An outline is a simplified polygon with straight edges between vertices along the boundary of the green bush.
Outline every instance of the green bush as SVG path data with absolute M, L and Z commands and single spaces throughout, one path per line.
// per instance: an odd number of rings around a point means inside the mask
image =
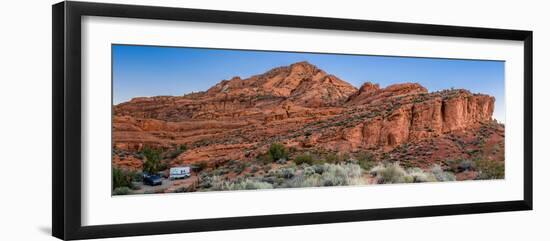
M 265 189 L 269 189 L 273 188 L 273 185 L 269 183 L 261 181 L 249 179 L 249 178 L 242 179 L 238 179 L 233 181 L 229 180 L 225 180 L 225 179 L 219 176 L 213 176 L 210 181 L 211 183 L 211 190 L 221 191 L 232 190 L 244 190 Z
M 143 180 L 143 173 L 139 172 L 134 172 L 132 177 L 132 181 L 135 182 L 142 182 Z
M 336 163 L 340 162 L 340 159 L 338 155 L 334 153 L 330 153 L 326 155 L 324 159 L 326 161 L 324 162 L 331 163 Z
M 161 161 L 161 151 L 153 148 L 145 147 L 142 151 L 143 156 L 145 157 L 145 161 L 143 164 L 143 171 L 147 173 L 153 174 L 158 173 L 161 169 L 162 168 Z
M 230 186 L 230 190 L 246 190 L 265 189 L 272 189 L 273 185 L 269 183 L 265 182 L 257 181 L 249 179 L 245 179 L 245 180 L 238 182 L 232 184 L 234 185 Z
M 268 152 L 271 157 L 272 161 L 276 161 L 280 159 L 288 159 L 288 151 L 286 147 L 283 144 L 279 143 L 272 143 L 270 147 Z
M 116 168 L 112 168 L 112 188 L 113 190 L 120 187 L 126 187 L 130 188 L 133 186 L 132 181 L 134 179 L 135 173 L 127 170 Z
M 412 182 L 418 183 L 425 182 L 437 182 L 437 180 L 434 174 L 430 172 L 426 172 L 419 168 L 412 168 L 407 170 L 408 174 L 408 175 L 412 177 Z
M 233 170 L 236 174 L 241 174 L 246 168 L 246 164 L 242 162 L 236 164 Z
M 398 183 L 410 183 L 414 181 L 414 178 L 409 175 L 408 174 L 405 169 L 404 169 L 397 163 L 391 163 L 393 164 L 381 165 L 376 166 L 371 169 L 371 174 L 375 176 L 377 180 L 377 183 L 381 184 Z
M 456 179 L 452 172 L 446 172 L 438 165 L 434 165 L 429 171 L 425 171 L 419 168 L 410 168 L 406 170 L 403 168 L 397 163 L 388 164 L 384 165 L 380 164 L 371 169 L 371 175 L 374 175 L 377 180 L 378 184 L 393 183 L 402 183 L 425 182 L 433 182 L 440 181 L 438 182 L 449 181 L 455 181 Z
M 305 164 L 311 165 L 315 162 L 314 161 L 313 157 L 309 154 L 305 153 L 307 154 L 302 154 L 295 157 L 294 160 L 294 164 L 295 162 L 298 166 L 299 165 L 306 163 Z
M 314 167 L 310 166 L 306 166 L 306 168 L 305 166 L 302 172 L 304 176 L 311 176 L 317 173 L 316 172 L 316 171 Z
M 375 166 L 375 156 L 370 153 L 364 152 L 360 152 L 356 155 L 357 163 L 358 165 L 365 170 L 369 170 Z
M 231 170 L 230 171 L 229 167 L 222 166 L 217 168 L 212 171 L 213 175 L 217 175 L 222 176 L 228 174 Z
M 320 179 L 322 186 L 335 186 L 356 185 L 360 185 L 365 184 L 362 178 L 362 171 L 360 166 L 355 164 L 324 164 L 325 169 L 321 175 Z
M 187 145 L 183 144 L 179 146 L 178 145 L 178 150 L 182 152 L 184 152 L 188 149 Z
M 357 185 L 367 184 L 362 177 L 362 169 L 356 164 L 347 163 L 349 164 L 326 164 L 310 166 L 303 166 L 303 171 L 298 173 L 291 179 L 286 181 L 277 187 L 311 187 L 334 186 Z M 315 169 L 323 169 L 320 173 Z
M 438 165 L 434 165 L 431 170 L 431 172 L 435 177 L 437 180 L 438 181 L 442 182 L 449 181 L 456 181 L 455 175 L 451 172 L 446 172 Z
M 265 154 L 261 155 L 258 155 L 257 157 L 257 161 L 265 165 L 273 163 L 274 161 L 273 157 L 268 153 Z
M 475 159 L 475 167 L 479 174 L 477 178 L 478 179 L 504 179 L 505 175 L 505 170 L 504 161 L 494 161 L 481 159 L 477 159 L 476 161 Z
M 131 193 L 131 189 L 127 187 L 123 186 L 125 187 L 118 187 L 113 190 L 112 194 L 115 195 L 127 195 Z
M 294 177 L 296 169 L 292 167 L 285 167 L 283 168 L 278 169 L 275 171 L 275 175 L 279 178 L 289 179 L 293 177 Z

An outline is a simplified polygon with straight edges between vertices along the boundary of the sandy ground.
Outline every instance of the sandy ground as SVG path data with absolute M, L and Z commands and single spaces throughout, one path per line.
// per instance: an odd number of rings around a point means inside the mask
M 133 191 L 132 194 L 154 193 L 175 192 L 180 189 L 188 187 L 198 182 L 198 178 L 194 173 L 192 176 L 184 179 L 171 180 L 168 178 L 162 178 L 162 185 L 152 186 L 146 185 L 140 182 L 133 183 L 141 188 L 140 189 Z

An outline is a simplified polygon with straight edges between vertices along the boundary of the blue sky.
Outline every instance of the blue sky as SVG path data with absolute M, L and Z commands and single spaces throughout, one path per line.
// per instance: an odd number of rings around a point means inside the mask
M 453 88 L 464 88 L 476 93 L 490 94 L 496 98 L 494 118 L 504 122 L 504 61 L 468 60 L 382 56 L 302 53 L 241 50 L 229 50 L 194 48 L 117 45 L 112 45 L 113 61 L 113 100 L 115 104 L 127 101 L 134 97 L 165 95 L 178 95 L 205 90 L 222 80 L 237 76 L 244 78 L 263 73 L 275 67 L 288 65 L 300 61 L 307 61 L 357 87 L 367 81 L 378 83 L 383 87 L 396 83 L 409 82 L 418 82 L 430 91 Z

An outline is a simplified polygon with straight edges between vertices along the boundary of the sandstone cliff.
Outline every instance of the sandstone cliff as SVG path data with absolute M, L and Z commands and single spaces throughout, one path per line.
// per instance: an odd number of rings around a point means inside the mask
M 273 69 L 263 74 L 244 79 L 237 77 L 222 81 L 206 91 L 177 97 L 165 96 L 146 98 L 135 98 L 128 102 L 114 106 L 113 131 L 114 147 L 119 150 L 136 151 L 146 146 L 169 148 L 182 144 L 190 145 L 191 149 L 174 159 L 174 163 L 182 162 L 211 161 L 252 158 L 266 149 L 271 143 L 280 142 L 290 147 L 301 149 L 320 149 L 339 152 L 353 152 L 369 150 L 375 153 L 387 153 L 404 144 L 444 138 L 451 134 L 478 129 L 491 123 L 495 100 L 492 96 L 470 93 L 467 89 L 448 90 L 429 93 L 427 89 L 416 83 L 401 83 L 381 88 L 376 84 L 366 82 L 358 90 L 348 83 L 306 62 L 300 62 L 292 65 Z

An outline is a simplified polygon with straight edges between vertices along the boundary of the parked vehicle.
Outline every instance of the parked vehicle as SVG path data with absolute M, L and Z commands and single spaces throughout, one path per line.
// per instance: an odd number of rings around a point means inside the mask
M 183 167 L 176 167 L 170 168 L 170 179 L 175 179 L 186 178 L 191 176 L 191 167 L 187 166 Z
M 143 181 L 144 184 L 152 186 L 161 185 L 162 185 L 162 179 L 160 175 L 156 175 L 144 174 Z

